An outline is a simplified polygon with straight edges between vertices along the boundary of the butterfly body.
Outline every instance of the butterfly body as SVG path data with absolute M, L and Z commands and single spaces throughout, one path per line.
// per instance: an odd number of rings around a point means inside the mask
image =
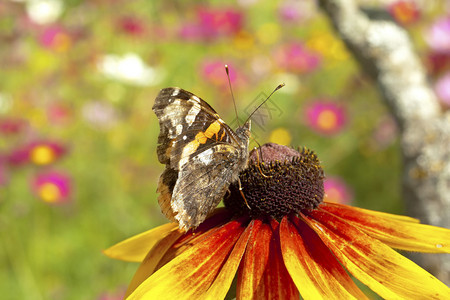
M 220 202 L 227 190 L 230 184 L 237 181 L 240 172 L 247 167 L 248 159 L 248 147 L 250 136 L 250 120 L 234 131 L 225 123 L 208 103 L 191 93 L 179 88 L 165 88 L 157 95 L 153 109 L 159 120 L 160 130 L 157 152 L 159 161 L 167 166 L 160 178 L 157 190 L 160 194 L 158 200 L 163 214 L 170 219 L 179 223 L 179 227 L 186 230 L 197 227 Z

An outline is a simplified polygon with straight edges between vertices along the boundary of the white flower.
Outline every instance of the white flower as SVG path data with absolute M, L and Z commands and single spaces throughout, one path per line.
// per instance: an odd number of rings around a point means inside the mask
M 127 53 L 122 56 L 111 54 L 106 55 L 99 60 L 97 67 L 100 72 L 108 78 L 135 85 L 142 86 L 157 85 L 162 79 L 161 72 L 155 68 L 146 65 L 141 58 L 141 57 L 134 53 Z

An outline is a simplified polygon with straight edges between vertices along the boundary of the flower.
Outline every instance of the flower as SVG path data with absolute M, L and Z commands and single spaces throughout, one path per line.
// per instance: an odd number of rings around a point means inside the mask
M 143 21 L 138 18 L 134 16 L 122 16 L 118 21 L 118 29 L 125 34 L 132 36 L 142 36 L 145 32 L 146 31 L 145 24 Z
M 236 299 L 298 299 L 300 294 L 304 299 L 334 298 L 339 299 L 368 299 L 353 281 L 349 273 L 384 298 L 391 299 L 407 298 L 446 299 L 450 298 L 450 289 L 430 274 L 391 248 L 413 251 L 450 253 L 450 230 L 421 224 L 416 219 L 357 208 L 341 204 L 322 202 L 323 190 L 323 173 L 316 155 L 306 148 L 299 152 L 285 146 L 267 144 L 251 153 L 249 167 L 240 174 L 245 200 L 241 196 L 238 184 L 230 185 L 230 196 L 225 199 L 225 208 L 216 209 L 204 223 L 197 228 L 183 233 L 175 223 L 166 224 L 126 240 L 106 250 L 105 254 L 114 258 L 141 263 L 127 290 L 128 299 L 224 299 L 237 273 Z
M 320 99 L 315 101 L 307 107 L 305 111 L 306 115 L 306 121 L 309 126 L 314 130 L 320 133 L 327 135 L 333 135 L 339 133 L 343 129 L 345 125 L 347 120 L 346 115 L 344 108 L 333 102 L 327 99 Z
M 225 68 L 226 62 L 215 59 L 206 59 L 201 63 L 200 68 L 203 79 L 208 82 L 218 87 L 228 89 L 228 82 L 226 77 Z M 237 78 L 243 79 L 241 74 L 238 75 L 234 67 L 232 67 L 228 62 L 229 68 L 229 75 L 230 81 L 232 86 L 235 87 L 240 84 Z
M 137 86 L 149 86 L 158 84 L 163 78 L 163 74 L 161 70 L 147 65 L 140 56 L 135 53 L 131 52 L 123 55 L 123 56 L 112 54 L 105 55 L 98 60 L 97 67 L 98 71 L 108 78 L 120 81 L 121 82 L 131 84 Z
M 70 47 L 72 43 L 72 39 L 68 32 L 62 28 L 58 26 L 50 26 L 44 30 L 40 37 L 40 42 L 45 48 L 51 49 L 57 52 L 66 52 Z
M 437 95 L 441 101 L 446 107 L 450 107 L 450 72 L 446 72 L 442 77 L 441 76 L 435 84 L 434 88 Z
M 315 12 L 315 8 L 314 3 L 309 1 L 304 1 L 286 0 L 282 1 L 278 9 L 279 18 L 286 23 L 297 23 L 309 19 L 313 16 Z
M 182 25 L 179 32 L 180 37 L 186 40 L 209 40 L 216 39 L 223 36 L 227 37 L 238 33 L 243 27 L 244 16 L 240 11 L 230 8 L 221 8 L 199 7 L 196 12 L 196 21 L 193 23 L 187 23 Z
M 446 53 L 450 53 L 450 16 L 448 17 L 444 17 L 440 18 L 434 22 L 427 32 L 426 31 L 425 39 L 431 48 L 436 52 Z
M 275 52 L 274 56 L 277 63 L 281 68 L 290 72 L 303 74 L 304 73 L 309 73 L 317 69 L 320 63 L 321 59 L 319 55 L 305 48 L 303 44 L 298 42 L 296 43 L 291 43 L 285 44 L 279 47 Z
M 345 182 L 344 180 L 338 177 L 327 177 L 324 183 L 324 191 L 325 189 L 324 201 L 333 203 L 348 204 L 352 201 L 353 193 L 349 186 Z
M 36 196 L 45 202 L 54 204 L 67 202 L 71 193 L 71 181 L 69 176 L 61 172 L 53 171 L 49 171 L 38 174 L 32 181 L 32 189 Z
M 415 23 L 420 17 L 420 13 L 419 9 L 414 1 L 399 0 L 391 3 L 388 7 L 388 11 L 395 20 L 399 23 L 403 25 L 407 25 Z
M 35 141 L 30 143 L 16 149 L 9 154 L 8 159 L 9 163 L 13 165 L 21 165 L 28 162 L 32 163 L 36 165 L 48 165 L 54 162 L 65 154 L 67 150 L 65 146 L 59 143 L 52 141 Z
M 28 124 L 26 120 L 17 118 L 13 118 L 12 117 L 8 118 L 0 118 L 0 135 L 16 135 L 21 133 L 26 129 Z

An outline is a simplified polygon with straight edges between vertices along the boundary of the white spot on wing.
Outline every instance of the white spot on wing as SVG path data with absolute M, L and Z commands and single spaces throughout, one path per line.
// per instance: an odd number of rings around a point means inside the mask
M 179 124 L 175 127 L 176 133 L 177 136 L 181 134 L 183 130 L 183 125 Z
M 186 123 L 190 126 L 192 125 L 195 120 L 196 116 L 197 116 L 201 109 L 201 108 L 198 104 L 194 104 L 190 110 L 189 111 L 185 118 Z
M 175 88 L 177 89 L 173 89 L 175 90 L 173 91 L 171 96 L 174 97 L 176 96 L 180 93 L 180 89 L 179 88 Z
M 185 134 L 182 139 L 185 140 L 187 139 L 187 136 Z
M 200 99 L 196 96 L 195 95 L 190 98 L 196 101 L 196 102 L 200 104 Z
M 205 151 L 204 151 L 197 156 L 196 158 L 201 162 L 206 165 L 210 164 L 210 163 L 212 160 L 213 149 L 209 149 Z

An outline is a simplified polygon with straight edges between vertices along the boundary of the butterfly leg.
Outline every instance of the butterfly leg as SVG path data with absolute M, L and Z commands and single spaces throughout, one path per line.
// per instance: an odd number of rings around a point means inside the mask
M 240 193 L 244 200 L 247 207 L 251 210 L 251 209 L 247 201 L 243 192 L 241 191 L 243 190 L 240 179 L 238 178 L 239 189 Z
M 270 176 L 269 176 L 263 173 L 263 172 L 260 166 L 260 162 L 259 155 L 258 151 L 256 151 L 257 161 L 257 166 L 261 175 L 266 178 L 272 177 Z M 261 151 L 260 149 L 262 148 L 259 148 L 260 152 Z M 261 156 L 262 158 L 262 154 L 261 152 Z

